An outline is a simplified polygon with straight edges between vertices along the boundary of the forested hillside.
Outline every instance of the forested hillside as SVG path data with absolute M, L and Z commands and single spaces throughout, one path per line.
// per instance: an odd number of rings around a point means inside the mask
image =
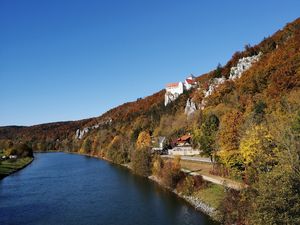
M 175 101 L 165 106 L 163 90 L 151 96 L 116 107 L 99 117 L 80 121 L 39 125 L 30 127 L 4 127 L 0 128 L 1 147 L 5 148 L 17 142 L 27 142 L 36 150 L 60 150 L 71 151 L 100 156 L 111 160 L 116 163 L 126 163 L 131 161 L 135 154 L 136 149 L 145 149 L 154 145 L 150 137 L 165 136 L 171 146 L 173 140 L 181 135 L 189 133 L 193 136 L 193 146 L 202 150 L 204 154 L 215 159 L 217 163 L 213 173 L 238 179 L 245 183 L 250 187 L 240 192 L 229 190 L 220 210 L 223 223 L 250 224 L 300 224 L 300 146 L 299 142 L 300 120 L 300 21 L 299 18 L 260 43 L 254 46 L 246 45 L 244 51 L 235 53 L 225 66 L 220 65 L 213 71 L 197 77 L 198 87 L 184 93 Z M 240 62 L 248 60 L 252 57 L 257 57 L 257 61 L 238 76 L 234 75 Z M 188 98 L 197 105 L 197 109 L 191 116 L 187 116 L 184 112 Z M 75 137 L 75 131 L 96 125 L 93 129 L 89 129 L 80 139 Z

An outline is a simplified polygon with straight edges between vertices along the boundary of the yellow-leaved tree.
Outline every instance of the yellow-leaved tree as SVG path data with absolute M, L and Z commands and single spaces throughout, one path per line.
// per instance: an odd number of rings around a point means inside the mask
M 245 178 L 247 183 L 252 183 L 257 181 L 260 172 L 267 172 L 271 170 L 277 163 L 278 148 L 272 136 L 266 126 L 261 124 L 252 127 L 248 130 L 246 132 L 241 141 L 240 146 L 240 153 L 243 159 L 245 168 Z
M 149 148 L 151 144 L 151 138 L 149 133 L 145 131 L 143 131 L 139 134 L 136 144 L 137 149 L 142 149 Z
M 267 128 L 264 126 L 260 124 L 255 126 L 251 128 L 247 131 L 246 132 L 240 144 L 240 152 L 246 165 L 253 163 L 257 156 L 263 154 L 266 150 L 266 148 L 270 147 L 274 141 Z
M 226 167 L 231 169 L 231 173 L 234 175 L 241 170 L 242 162 L 241 156 L 239 151 L 240 137 L 240 127 L 243 121 L 243 117 L 242 113 L 236 110 L 232 110 L 232 111 L 227 113 L 222 117 L 220 125 L 220 130 L 218 136 L 218 142 L 219 150 L 216 155 L 219 156 L 221 163 L 225 165 Z

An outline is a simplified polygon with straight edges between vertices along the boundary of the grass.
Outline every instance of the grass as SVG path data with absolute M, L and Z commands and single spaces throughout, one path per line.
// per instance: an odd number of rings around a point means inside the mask
M 22 168 L 28 164 L 33 160 L 33 158 L 27 157 L 25 158 L 11 159 L 3 160 L 5 161 L 0 161 L 0 179 L 5 177 L 14 172 Z
M 191 161 L 181 160 L 181 166 L 183 169 L 187 169 L 191 171 L 198 172 L 201 174 L 208 175 L 209 175 L 211 170 L 212 170 L 212 164 L 203 162 L 195 162 Z
M 196 197 L 200 199 L 205 203 L 214 208 L 218 208 L 221 202 L 224 198 L 225 196 L 224 187 L 220 185 L 213 184 L 209 184 L 209 186 L 194 193 L 192 194 Z

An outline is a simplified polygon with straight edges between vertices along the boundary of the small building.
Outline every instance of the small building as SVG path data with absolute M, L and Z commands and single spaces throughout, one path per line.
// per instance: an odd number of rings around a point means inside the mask
M 183 135 L 183 136 L 177 139 L 177 145 L 180 146 L 190 146 L 191 144 L 191 135 Z
M 168 151 L 168 155 L 172 155 L 189 156 L 198 155 L 200 154 L 200 150 L 194 149 L 190 146 L 177 146 L 172 149 L 169 149 Z
M 185 79 L 184 84 L 186 90 L 190 90 L 191 88 L 195 88 L 197 86 L 197 82 L 194 76 L 192 75 L 189 76 L 189 77 Z
M 190 76 L 186 78 L 184 82 L 179 82 L 171 83 L 167 84 L 165 90 L 166 90 L 165 97 L 165 106 L 174 101 L 186 90 L 191 90 L 189 89 L 194 88 L 197 86 L 197 82 L 194 76 L 192 75 L 190 75 Z
M 152 149 L 152 153 L 164 154 L 166 139 L 165 137 L 160 136 L 158 137 L 153 139 L 152 142 L 156 147 L 153 147 Z
M 182 82 L 176 82 L 174 83 L 170 83 L 166 85 L 166 92 L 172 94 L 179 94 L 179 95 L 183 93 L 184 89 L 184 86 Z
M 9 159 L 17 159 L 17 155 L 9 155 Z
M 200 150 L 194 149 L 192 148 L 191 143 L 191 139 L 192 139 L 191 135 L 183 135 L 183 136 L 177 139 L 176 142 L 176 146 L 171 149 L 168 150 L 168 154 L 171 155 L 179 155 L 183 156 L 188 155 L 186 156 L 198 155 L 200 154 Z

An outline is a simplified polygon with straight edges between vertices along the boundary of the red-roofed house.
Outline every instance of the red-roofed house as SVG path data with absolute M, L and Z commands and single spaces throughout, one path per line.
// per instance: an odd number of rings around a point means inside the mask
M 201 152 L 197 149 L 193 149 L 191 142 L 192 136 L 188 134 L 189 135 L 185 135 L 177 139 L 176 142 L 175 146 L 171 149 L 168 150 L 168 154 L 171 155 L 199 155 L 200 153 Z
M 175 100 L 185 91 L 183 90 L 189 90 L 197 86 L 197 83 L 194 76 L 192 75 L 191 75 L 187 78 L 186 78 L 184 82 L 182 82 L 170 83 L 166 85 L 165 104 L 166 105 Z
M 189 76 L 189 77 L 185 79 L 184 85 L 187 90 L 192 89 L 190 88 L 196 87 L 197 83 L 194 76 L 193 75 Z
M 184 90 L 184 87 L 182 82 L 177 82 L 175 83 L 170 83 L 166 85 L 166 92 L 173 94 L 182 94 Z
M 178 98 L 178 96 L 182 94 L 184 90 L 184 84 L 181 82 L 178 82 L 174 83 L 170 83 L 166 85 L 165 103 L 165 105 L 166 105 Z

